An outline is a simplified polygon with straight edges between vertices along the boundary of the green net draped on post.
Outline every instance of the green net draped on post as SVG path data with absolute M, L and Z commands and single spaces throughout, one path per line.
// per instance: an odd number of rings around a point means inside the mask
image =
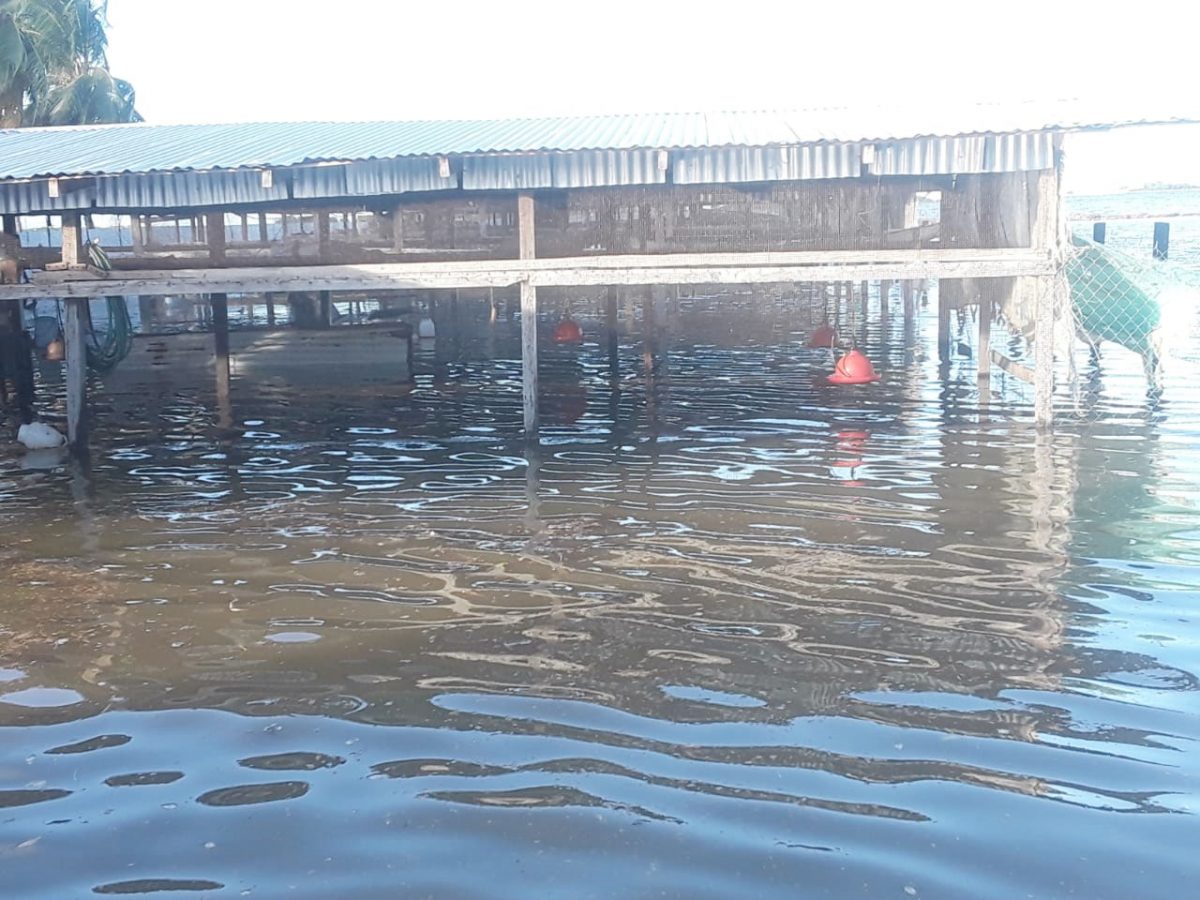
M 1078 326 L 1091 341 L 1107 340 L 1121 345 L 1138 354 L 1146 356 L 1155 352 L 1154 335 L 1160 324 L 1161 314 L 1159 304 L 1152 294 L 1157 295 L 1157 287 L 1143 266 L 1117 252 L 1079 236 L 1073 236 L 1073 248 L 1066 269 Z

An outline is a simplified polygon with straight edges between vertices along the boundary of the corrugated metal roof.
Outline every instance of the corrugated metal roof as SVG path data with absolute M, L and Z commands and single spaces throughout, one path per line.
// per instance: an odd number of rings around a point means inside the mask
M 602 150 L 490 156 L 467 156 L 462 161 L 463 186 L 464 190 L 509 190 L 547 188 L 573 188 L 657 184 L 666 183 L 666 167 L 659 167 L 656 150 L 633 149 L 629 150 Z
M 858 177 L 862 175 L 862 149 L 860 144 L 838 143 L 824 143 L 795 146 L 698 148 L 675 151 L 672 155 L 673 181 L 677 184 L 734 183 Z
M 925 138 L 876 144 L 875 157 L 869 169 L 873 175 L 908 175 L 964 174 L 1037 170 L 1052 167 L 1054 158 L 1053 134 L 1048 132 L 1019 134 L 984 135 Z
M 1069 101 L 998 106 L 982 104 L 954 109 L 931 103 L 922 109 L 872 108 L 742 112 L 641 114 L 488 120 L 329 123 L 259 123 L 212 125 L 164 125 L 144 124 L 0 130 L 0 179 L 163 171 L 282 167 L 310 162 L 385 159 L 401 157 L 591 150 L 669 149 L 843 143 L 924 137 L 1108 127 L 1152 122 L 1197 120 L 1174 116 L 1118 117 L 1090 112 Z

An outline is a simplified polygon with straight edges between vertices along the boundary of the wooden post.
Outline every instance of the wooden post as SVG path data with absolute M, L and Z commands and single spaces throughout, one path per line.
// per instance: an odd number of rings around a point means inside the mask
M 607 290 L 606 303 L 606 318 L 608 350 L 608 358 L 610 377 L 616 378 L 619 374 L 618 312 L 618 290 L 616 286 L 609 286 Z
M 318 240 L 318 248 L 319 256 L 322 262 L 326 261 L 330 242 L 330 228 L 329 213 L 321 211 L 315 214 L 315 228 Z
M 653 375 L 654 357 L 655 300 L 652 287 L 646 286 L 643 290 L 643 319 L 642 323 L 643 337 L 643 364 L 645 376 L 648 380 Z
M 226 235 L 224 214 L 219 212 L 211 212 L 206 215 L 206 228 L 209 257 L 212 264 L 218 266 L 224 265 L 226 258 Z
M 392 225 L 392 242 L 393 250 L 400 253 L 404 248 L 404 237 L 403 206 L 395 206 L 392 211 L 391 221 Z
M 267 292 L 265 295 L 267 314 L 267 324 L 269 328 L 274 328 L 276 324 L 275 299 L 275 294 L 272 292 Z
M 881 341 L 886 343 L 890 328 L 890 281 L 882 279 L 879 283 L 879 299 L 880 337 Z
M 216 391 L 220 427 L 227 428 L 232 425 L 230 350 L 228 322 L 228 303 L 226 294 L 211 294 L 209 298 L 213 324 L 214 336 Z
M 520 281 L 522 349 L 523 414 L 524 429 L 528 438 L 536 434 L 538 424 L 538 372 L 537 317 L 538 311 L 537 290 L 527 278 Z M 517 199 L 518 225 L 518 246 L 520 259 L 534 259 L 536 254 L 535 235 L 535 209 L 533 195 L 523 192 Z
M 332 326 L 334 315 L 334 309 L 332 301 L 332 296 L 330 291 L 319 291 L 319 316 L 321 328 L 327 328 Z
M 859 309 L 860 313 L 862 341 L 865 343 L 867 339 L 869 319 L 868 286 L 867 281 L 861 281 L 860 287 Z M 847 295 L 849 299 L 852 292 L 852 285 L 847 282 Z
M 939 362 L 944 365 L 949 363 L 950 359 L 950 291 L 941 290 L 943 284 L 939 283 L 938 307 L 937 311 L 938 317 L 937 344 Z
M 979 317 L 979 326 L 977 356 L 977 378 L 980 383 L 980 394 L 981 400 L 986 401 L 987 394 L 990 389 L 990 375 L 991 359 L 990 338 L 992 315 L 992 302 L 985 296 L 980 298 L 978 313 Z
M 1093 242 L 1100 244 L 1104 244 L 1106 239 L 1106 222 L 1095 222 L 1093 225 Z
M 80 215 L 74 212 L 70 212 L 62 214 L 61 236 L 62 240 L 61 261 L 66 267 L 82 265 L 86 258 L 83 246 L 83 238 Z
M 1027 279 L 1035 292 L 1036 306 L 1034 338 L 1034 405 L 1035 423 L 1040 428 L 1049 428 L 1053 421 L 1054 345 L 1055 322 L 1060 304 L 1066 302 L 1065 274 L 1059 274 Z M 1065 261 L 1067 238 L 1066 223 L 1062 208 L 1060 168 L 1061 164 L 1061 138 L 1055 138 L 1055 167 L 1037 172 L 1037 201 L 1030 227 L 1032 247 L 1049 251 L 1051 259 L 1061 266 Z
M 87 371 L 85 322 L 88 314 L 88 301 L 84 299 L 69 299 L 65 301 L 66 313 L 64 329 L 67 393 L 67 414 L 68 442 L 76 453 L 86 453 L 87 427 Z
M 267 218 L 265 213 L 258 213 L 258 229 L 260 242 L 265 243 L 269 242 L 269 236 L 267 224 Z
M 1054 277 L 1036 278 L 1036 312 L 1034 342 L 1034 409 L 1036 426 L 1044 428 L 1052 424 L 1053 383 L 1053 368 L 1054 360 L 1053 347 L 1055 307 Z

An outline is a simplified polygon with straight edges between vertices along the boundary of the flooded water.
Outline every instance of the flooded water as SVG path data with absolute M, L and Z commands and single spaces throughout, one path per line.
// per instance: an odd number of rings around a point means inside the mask
M 583 348 L 543 346 L 543 439 L 531 450 L 521 442 L 518 325 L 479 323 L 417 352 L 415 381 L 318 378 L 297 386 L 235 380 L 233 430 L 217 429 L 212 387 L 204 381 L 99 394 L 91 469 L 0 455 L 0 865 L 6 896 L 55 898 L 183 891 L 199 896 L 326 897 L 1182 897 L 1195 890 L 1200 806 L 1200 399 L 1179 368 L 1159 404 L 1147 403 L 1138 365 L 1108 354 L 1086 397 L 1095 415 L 1039 437 L 1026 394 L 999 376 L 991 403 L 981 405 L 972 360 L 960 352 L 943 382 L 932 354 L 932 310 L 907 332 L 895 310 L 886 341 L 874 323 L 864 344 L 884 372 L 881 384 L 853 389 L 822 386 L 829 353 L 805 348 L 812 325 L 794 304 L 683 300 L 648 379 L 635 333 L 622 343 L 622 378 L 611 383 L 594 319 Z

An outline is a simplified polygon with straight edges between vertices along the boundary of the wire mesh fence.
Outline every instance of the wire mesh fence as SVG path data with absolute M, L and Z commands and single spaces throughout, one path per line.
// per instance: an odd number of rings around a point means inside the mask
M 1092 422 L 1111 414 L 1116 405 L 1135 403 L 1152 408 L 1167 392 L 1190 389 L 1190 362 L 1197 339 L 1197 314 L 1200 310 L 1200 274 L 1189 266 L 1155 259 L 1151 253 L 1138 254 L 1095 242 L 1077 233 L 1069 244 L 1061 275 L 1068 293 L 1055 340 L 1056 377 L 1059 412 Z

